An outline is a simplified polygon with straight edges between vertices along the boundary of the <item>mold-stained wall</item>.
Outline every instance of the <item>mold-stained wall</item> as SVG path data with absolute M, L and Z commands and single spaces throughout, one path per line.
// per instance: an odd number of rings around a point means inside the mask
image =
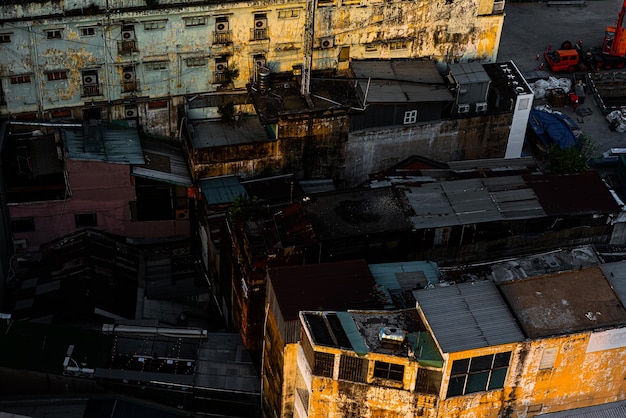
M 0 18 L 4 21 L 0 33 L 0 79 L 7 103 L 0 106 L 0 115 L 38 112 L 41 117 L 46 109 L 102 107 L 102 117 L 135 118 L 151 132 L 174 136 L 177 132 L 175 107 L 182 102 L 180 96 L 243 87 L 255 76 L 255 68 L 264 64 L 273 72 L 292 71 L 293 66 L 303 64 L 303 37 L 307 2 L 286 0 L 215 2 L 186 2 L 184 6 L 173 0 L 160 0 L 158 7 L 148 7 L 144 0 L 95 2 L 17 2 L 0 6 Z M 473 59 L 490 62 L 495 60 L 504 17 L 501 7 L 494 7 L 492 0 L 435 1 L 419 2 L 368 0 L 316 0 L 313 51 L 313 69 L 345 68 L 350 59 L 428 57 L 442 62 Z M 148 101 L 168 99 L 170 110 L 166 124 L 160 116 L 152 120 Z M 138 107 L 138 116 L 128 116 L 129 106 Z M 229 70 L 238 70 L 239 76 L 232 80 L 228 77 Z

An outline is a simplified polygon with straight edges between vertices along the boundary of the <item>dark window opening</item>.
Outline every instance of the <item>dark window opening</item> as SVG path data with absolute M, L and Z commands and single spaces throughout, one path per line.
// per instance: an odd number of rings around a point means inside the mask
M 334 355 L 332 354 L 320 352 L 314 352 L 314 363 L 313 374 L 326 377 L 333 377 L 334 361 Z
M 17 218 L 11 220 L 11 229 L 13 233 L 30 232 L 35 230 L 34 219 L 35 218 L 30 217 L 26 218 Z
M 89 213 L 91 214 L 79 214 L 75 215 L 75 219 L 76 227 L 92 227 L 97 226 L 97 214 L 93 213 Z
M 403 380 L 404 370 L 404 366 L 396 364 L 377 361 L 376 360 L 374 368 L 374 377 L 376 377 L 390 380 L 401 381 Z
M 342 355 L 340 359 L 339 379 L 347 380 L 355 382 L 364 383 L 366 382 L 368 366 L 368 361 L 362 358 Z
M 451 375 L 447 395 L 449 397 L 503 388 L 508 368 L 511 352 L 506 352 L 493 355 L 489 355 L 453 361 Z

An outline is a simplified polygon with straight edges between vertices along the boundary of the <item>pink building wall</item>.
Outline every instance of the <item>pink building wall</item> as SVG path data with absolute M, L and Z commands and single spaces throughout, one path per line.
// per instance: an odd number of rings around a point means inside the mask
M 76 227 L 75 215 L 97 213 L 97 226 L 92 228 L 118 235 L 133 238 L 159 238 L 189 236 L 190 230 L 189 220 L 179 220 L 131 222 L 130 202 L 135 200 L 135 189 L 129 165 L 89 161 L 66 160 L 66 167 L 72 196 L 64 201 L 48 201 L 13 204 L 9 205 L 10 219 L 33 217 L 36 230 L 29 232 L 13 233 L 13 239 L 28 239 L 28 251 L 37 250 L 40 245 L 75 232 L 84 228 Z

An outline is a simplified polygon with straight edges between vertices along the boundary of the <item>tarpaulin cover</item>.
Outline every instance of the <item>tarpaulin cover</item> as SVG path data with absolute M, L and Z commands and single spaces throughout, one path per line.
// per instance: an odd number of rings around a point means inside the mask
M 560 149 L 576 146 L 577 140 L 573 131 L 579 129 L 575 122 L 566 115 L 559 112 L 552 113 L 544 110 L 532 109 L 529 116 L 528 125 L 543 144 L 547 146 L 554 144 L 558 145 Z

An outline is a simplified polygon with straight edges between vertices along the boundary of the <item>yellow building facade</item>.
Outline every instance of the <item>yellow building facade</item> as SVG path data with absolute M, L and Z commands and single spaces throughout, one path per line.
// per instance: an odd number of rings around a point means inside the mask
M 494 417 L 527 417 L 620 401 L 626 398 L 624 374 L 626 362 L 626 265 L 621 262 L 529 279 L 515 280 L 497 284 L 487 280 L 413 291 L 417 302 L 416 320 L 402 322 L 395 319 L 399 312 L 301 312 L 303 331 L 298 354 L 293 417 L 405 417 L 426 416 L 475 418 Z M 388 338 L 397 338 L 398 344 L 386 342 Z M 335 314 L 340 320 L 329 320 Z

